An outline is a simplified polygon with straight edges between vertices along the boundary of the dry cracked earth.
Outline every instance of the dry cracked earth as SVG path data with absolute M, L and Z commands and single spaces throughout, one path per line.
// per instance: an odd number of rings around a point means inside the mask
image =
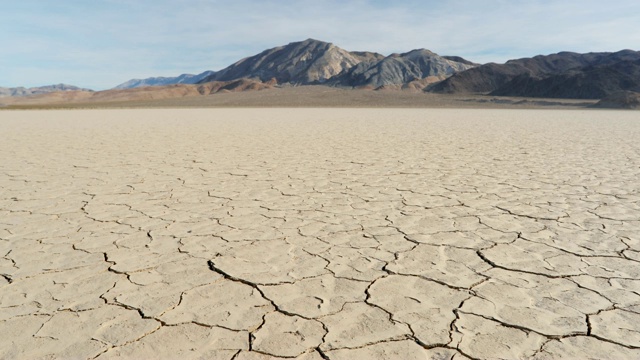
M 523 110 L 205 109 L 195 110 L 0 111 L 0 359 L 78 358 L 337 359 L 640 358 L 640 122 L 634 112 Z

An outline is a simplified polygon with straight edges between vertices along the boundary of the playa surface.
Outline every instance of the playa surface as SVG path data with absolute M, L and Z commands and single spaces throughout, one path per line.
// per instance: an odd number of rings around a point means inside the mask
M 612 358 L 640 358 L 640 123 L 635 112 L 567 110 L 338 109 L 157 109 L 143 110 L 0 111 L 0 358 L 179 358 L 250 359 L 291 358 L 317 359 Z

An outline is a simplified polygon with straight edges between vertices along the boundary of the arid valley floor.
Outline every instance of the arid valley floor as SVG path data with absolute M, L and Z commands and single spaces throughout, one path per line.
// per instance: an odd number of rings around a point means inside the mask
M 309 359 L 472 359 L 640 358 L 640 123 L 637 112 L 583 110 L 458 109 L 168 109 L 0 111 L 0 359 L 98 358 Z

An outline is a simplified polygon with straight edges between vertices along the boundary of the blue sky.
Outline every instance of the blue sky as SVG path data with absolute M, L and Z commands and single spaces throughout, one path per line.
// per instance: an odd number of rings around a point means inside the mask
M 232 1 L 202 0 L 2 0 L 0 7 L 0 87 L 37 86 L 58 83 L 65 83 L 99 90 L 113 87 L 129 79 L 156 76 L 169 76 L 220 69 L 242 58 L 272 47 L 310 38 L 331 42 L 347 50 L 368 50 L 387 54 L 419 48 L 427 48 L 442 55 L 458 55 L 477 62 L 503 62 L 509 59 L 565 51 L 587 52 L 594 51 L 640 50 L 640 1 L 636 0 L 438 0 L 318 0 L 276 1 L 236 0 Z

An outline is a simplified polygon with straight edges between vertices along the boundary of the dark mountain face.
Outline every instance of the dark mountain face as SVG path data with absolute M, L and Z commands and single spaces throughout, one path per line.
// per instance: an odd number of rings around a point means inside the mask
M 640 92 L 625 91 L 621 91 L 609 95 L 601 100 L 596 104 L 592 107 L 600 108 L 621 109 L 640 109 Z
M 402 54 L 393 54 L 383 59 L 376 62 L 361 63 L 342 74 L 332 79 L 330 84 L 343 86 L 362 87 L 367 86 L 375 88 L 386 85 L 405 84 L 415 80 L 424 79 L 428 77 L 446 77 L 458 72 L 466 70 L 474 66 L 446 59 L 426 49 L 420 49 Z
M 589 66 L 571 70 L 565 72 L 544 77 L 536 77 L 526 74 L 518 76 L 491 93 L 491 95 L 502 96 L 561 98 L 600 99 L 615 93 L 626 90 L 635 91 L 640 91 L 640 60 L 636 61 L 622 61 L 605 65 Z
M 429 88 L 429 91 L 440 93 L 484 93 L 493 91 L 514 78 L 519 75 L 530 73 L 528 69 L 519 64 L 500 64 L 490 63 L 461 72 Z
M 442 93 L 490 93 L 495 95 L 512 96 L 531 96 L 554 97 L 560 94 L 564 97 L 579 98 L 594 98 L 599 92 L 595 89 L 604 86 L 614 86 L 606 78 L 605 73 L 621 65 L 625 62 L 632 62 L 640 59 L 640 52 L 627 50 L 614 53 L 594 53 L 580 54 L 568 52 L 530 58 L 511 60 L 504 64 L 486 64 L 454 75 L 440 83 L 430 87 L 430 91 Z M 576 92 L 575 87 L 589 84 L 592 89 L 583 89 Z M 612 67 L 608 70 L 602 68 L 594 72 L 594 67 L 608 67 Z M 561 90 L 570 84 L 574 89 Z M 599 93 L 607 93 L 611 90 L 603 90 Z
M 274 79 L 279 83 L 290 83 L 301 84 L 322 83 L 334 76 L 362 62 L 377 59 L 379 54 L 362 52 L 356 53 L 351 53 L 330 43 L 309 39 L 304 41 L 291 43 L 287 45 L 270 49 L 254 56 L 243 59 L 211 76 L 204 79 L 200 83 L 211 81 L 228 81 L 243 78 L 252 78 L 267 81 Z
M 530 70 L 534 75 L 551 74 L 558 74 L 570 70 L 589 66 L 610 65 L 622 61 L 631 61 L 640 59 L 640 53 L 630 50 L 624 50 L 614 53 L 590 53 L 582 54 L 570 52 L 562 52 L 545 56 L 540 55 L 535 57 L 508 61 L 507 64 L 514 63 L 519 64 Z

